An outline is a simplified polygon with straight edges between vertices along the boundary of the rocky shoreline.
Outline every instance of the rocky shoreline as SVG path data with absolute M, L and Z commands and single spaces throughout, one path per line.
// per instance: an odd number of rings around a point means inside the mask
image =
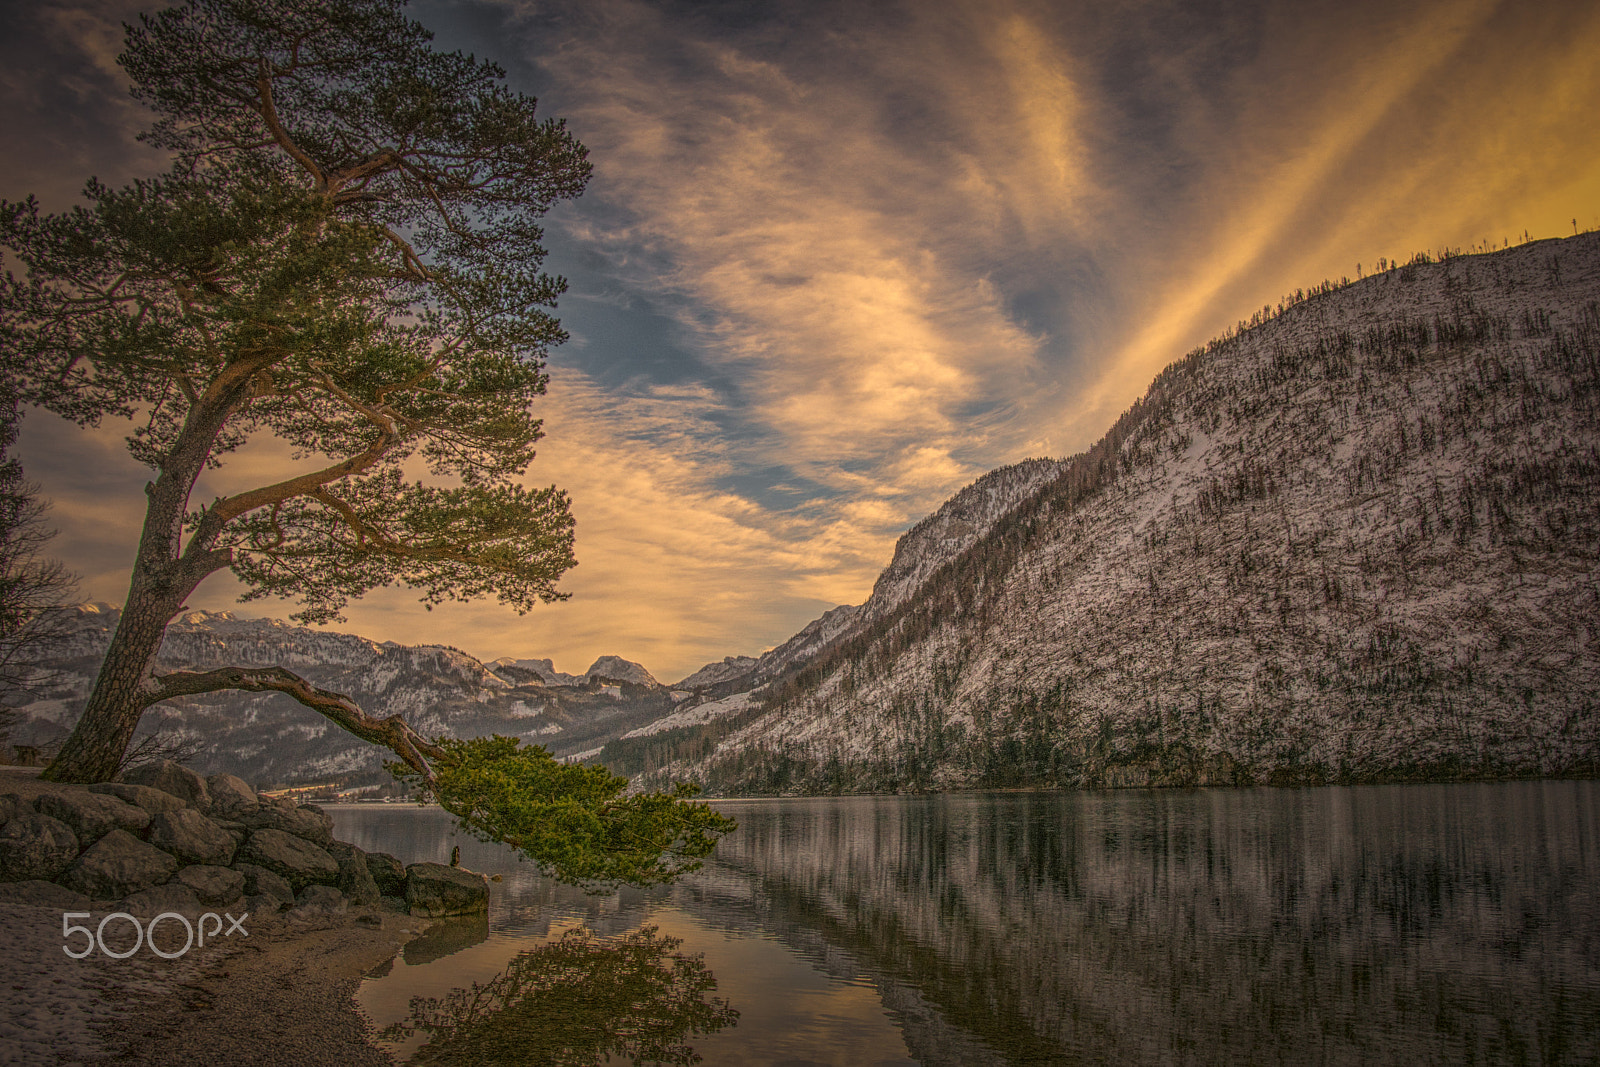
M 231 1064 L 392 1063 L 389 1054 L 369 1043 L 370 1029 L 350 999 L 363 974 L 384 963 L 440 916 L 482 912 L 488 905 L 484 876 L 434 863 L 403 865 L 393 856 L 366 852 L 334 838 L 332 818 L 315 806 L 259 797 L 232 775 L 204 779 L 173 763 L 131 772 L 123 782 L 89 786 L 50 783 L 17 768 L 0 770 L 0 946 L 11 972 L 0 1022 L 0 1064 L 100 1063 L 134 1065 L 192 1062 L 200 1056 Z

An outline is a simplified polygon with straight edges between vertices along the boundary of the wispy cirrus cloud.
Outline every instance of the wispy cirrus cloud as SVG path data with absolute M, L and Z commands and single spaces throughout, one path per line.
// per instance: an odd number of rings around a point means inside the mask
M 352 610 L 349 627 L 385 639 L 447 641 L 486 655 L 552 655 L 570 671 L 607 652 L 641 660 L 664 678 L 778 642 L 825 607 L 864 599 L 899 533 L 985 470 L 1032 455 L 1071 453 L 1094 441 L 1161 366 L 1284 292 L 1412 252 L 1600 225 L 1600 161 L 1587 134 L 1600 101 L 1600 8 L 1580 0 L 1354 0 L 1334 6 L 1251 0 L 1221 6 L 1180 0 L 914 0 L 868 4 L 814 0 L 422 0 L 415 13 L 450 46 L 493 56 L 592 147 L 597 172 L 588 194 L 551 216 L 552 267 L 574 278 L 560 312 L 574 339 L 555 355 L 544 446 L 529 481 L 570 488 L 580 529 L 572 600 L 519 618 L 495 607 L 447 606 L 428 615 L 402 593 L 378 594 Z M 149 164 L 130 139 L 133 116 L 107 63 L 122 0 L 85 0 L 12 14 L 32 38 L 10 41 L 0 87 L 12 102 L 9 198 L 43 182 L 59 207 L 89 172 L 116 181 Z M 126 556 L 111 543 L 137 525 L 139 480 L 115 492 L 104 434 L 80 446 L 58 430 L 35 432 L 31 455 L 93 596 L 120 597 Z M 232 475 L 248 479 L 276 461 L 254 453 L 238 456 Z M 234 590 L 215 579 L 194 603 L 225 608 Z

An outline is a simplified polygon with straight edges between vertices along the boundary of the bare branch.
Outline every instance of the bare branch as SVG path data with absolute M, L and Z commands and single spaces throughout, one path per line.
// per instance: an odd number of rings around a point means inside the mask
M 369 715 L 346 696 L 322 689 L 282 667 L 251 668 L 229 667 L 203 672 L 174 672 L 157 678 L 157 688 L 146 696 L 147 706 L 173 697 L 229 690 L 253 692 L 283 692 L 363 740 L 388 748 L 430 784 L 434 783 L 434 774 L 428 759 L 440 759 L 445 754 L 438 746 L 417 734 L 398 714 L 379 719 Z
M 282 124 L 278 115 L 272 89 L 272 80 L 266 60 L 261 60 L 256 81 L 258 101 L 256 109 L 262 117 L 277 144 L 312 176 L 319 187 L 326 189 L 327 180 L 322 170 L 313 158 L 291 138 Z

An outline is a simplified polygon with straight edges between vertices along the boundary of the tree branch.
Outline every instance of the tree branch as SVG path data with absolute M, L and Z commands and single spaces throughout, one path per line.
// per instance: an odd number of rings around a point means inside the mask
M 360 454 L 336 464 L 270 485 L 217 500 L 207 511 L 205 519 L 219 529 L 233 519 L 257 508 L 279 503 L 298 496 L 307 495 L 331 483 L 364 470 L 376 463 L 402 439 L 398 430 L 391 426 L 387 432 Z
M 276 691 L 286 693 L 298 702 L 328 718 L 358 738 L 387 748 L 414 770 L 431 786 L 435 779 L 428 758 L 439 759 L 445 754 L 443 749 L 421 737 L 397 714 L 381 719 L 370 716 L 347 697 L 318 687 L 283 667 L 263 668 L 228 667 L 204 672 L 175 672 L 156 678 L 156 688 L 146 695 L 148 706 L 173 697 L 229 690 L 256 692 Z

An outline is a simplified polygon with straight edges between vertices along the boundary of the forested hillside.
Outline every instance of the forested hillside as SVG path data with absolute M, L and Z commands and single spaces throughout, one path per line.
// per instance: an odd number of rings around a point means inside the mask
M 1353 284 L 1318 286 L 1170 365 L 1094 447 L 1068 460 L 978 537 L 933 564 L 895 562 L 896 601 L 757 692 L 748 707 L 716 720 L 614 744 L 602 756 L 623 773 L 700 778 L 718 792 L 922 789 L 1015 784 L 1102 785 L 1353 781 L 1594 773 L 1600 753 L 1600 612 L 1600 235 L 1590 234 L 1487 254 L 1416 260 Z

